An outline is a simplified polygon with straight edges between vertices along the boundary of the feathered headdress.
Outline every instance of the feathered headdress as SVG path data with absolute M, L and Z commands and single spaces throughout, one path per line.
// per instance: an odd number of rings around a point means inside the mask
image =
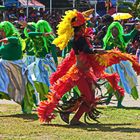
M 108 43 L 110 38 L 113 36 L 112 34 L 112 30 L 115 26 L 118 30 L 119 34 L 118 33 L 118 38 L 119 38 L 121 42 L 120 42 L 123 48 L 124 47 L 128 44 L 124 41 L 123 37 L 124 33 L 124 31 L 122 25 L 118 22 L 113 22 L 108 28 L 107 32 L 104 38 L 103 39 L 104 44 L 104 48 L 106 48 L 107 44 Z
M 36 31 L 39 32 L 45 33 L 49 33 L 53 32 L 53 30 L 50 25 L 46 20 L 39 20 L 36 25 Z M 44 46 L 45 46 L 47 51 L 48 51 L 49 43 L 53 41 L 51 40 L 54 40 L 54 35 L 50 34 L 49 36 L 45 37 L 42 36 L 44 42 Z
M 0 30 L 3 30 L 5 33 L 7 38 L 8 37 L 9 37 L 13 35 L 19 36 L 18 30 L 15 28 L 13 24 L 8 21 L 4 21 L 0 23 Z
M 36 23 L 34 22 L 28 22 L 27 25 L 28 26 L 24 28 L 24 33 L 26 37 L 28 37 L 28 33 L 27 29 L 30 29 L 31 32 L 35 32 L 36 28 Z
M 4 21 L 0 23 L 0 30 L 3 30 L 5 33 L 7 38 L 8 37 L 14 36 L 18 37 L 20 43 L 22 47 L 22 49 L 23 51 L 26 45 L 25 40 L 21 38 L 19 32 L 18 31 L 13 24 L 8 21 Z
M 81 12 L 79 12 L 76 10 L 69 10 L 64 13 L 67 15 L 63 16 L 63 17 L 62 21 L 59 23 L 57 27 L 58 27 L 58 28 L 57 32 L 58 36 L 53 42 L 53 44 L 54 44 L 62 50 L 66 47 L 69 41 L 72 37 L 74 34 L 74 27 L 77 27 L 83 25 L 86 21 L 86 20 Z M 72 19 L 76 18 L 75 19 L 75 20 Z
M 90 20 L 91 17 L 93 17 L 93 14 L 92 16 L 94 9 L 90 9 L 88 10 L 87 10 L 83 12 L 82 13 L 87 20 Z

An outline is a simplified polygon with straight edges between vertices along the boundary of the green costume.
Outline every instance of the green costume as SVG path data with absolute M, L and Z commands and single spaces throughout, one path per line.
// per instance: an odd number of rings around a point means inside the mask
M 8 41 L 8 43 L 6 44 L 2 44 L 0 47 L 0 54 L 2 58 L 2 59 L 9 60 L 16 60 L 21 59 L 22 55 L 22 49 L 19 39 L 16 37 L 7 37 Z
M 3 99 L 12 99 L 19 104 L 20 104 L 24 113 L 31 113 L 32 109 L 34 105 L 34 101 L 33 98 L 35 90 L 33 85 L 31 79 L 30 79 L 23 62 L 22 61 L 22 42 L 18 32 L 14 26 L 10 22 L 6 21 L 0 23 L 0 29 L 2 32 L 3 30 L 6 36 L 7 42 L 8 43 L 2 43 L 2 45 L 0 47 L 0 54 L 2 58 L 0 61 L 0 98 Z
M 114 48 L 118 48 L 121 52 L 126 52 L 126 47 L 128 43 L 129 43 L 132 38 L 134 38 L 137 33 L 137 31 L 136 29 L 132 30 L 129 34 L 124 34 L 123 29 L 123 28 L 119 22 L 113 22 L 108 28 L 107 33 L 103 40 L 104 42 L 104 49 L 106 50 L 110 50 Z M 128 94 L 131 94 L 134 99 L 137 99 L 138 97 L 138 92 L 136 87 L 137 83 L 137 77 L 130 63 L 131 62 L 125 61 L 127 62 L 121 61 L 120 64 L 116 64 L 106 69 L 108 70 L 105 70 L 109 73 L 118 73 L 120 76 L 120 85 L 123 86 L 123 87 Z M 118 100 L 118 107 L 121 107 L 122 105 L 123 96 L 116 92 L 108 85 L 107 86 L 108 91 L 109 95 L 109 98 L 107 100 L 107 104 L 109 103 L 113 95 L 113 91 L 116 96 Z M 115 38 L 112 34 L 112 30 L 115 28 L 117 28 L 118 32 L 118 34 Z
M 130 40 L 134 38 L 138 31 L 135 29 L 133 29 L 130 33 L 126 34 L 124 34 L 123 28 L 120 24 L 119 22 L 113 22 L 108 28 L 106 36 L 103 38 L 104 44 L 104 49 L 106 50 L 110 50 L 116 47 L 120 50 L 120 51 L 125 52 L 127 45 L 130 41 Z M 118 27 L 117 28 L 119 31 L 118 37 L 116 38 L 114 38 L 112 34 L 112 30 L 114 27 Z
M 30 43 L 31 43 L 33 47 L 31 47 L 34 53 L 35 59 L 34 63 L 28 66 L 28 68 L 32 76 L 33 81 L 34 81 L 37 92 L 40 94 L 40 100 L 42 100 L 46 99 L 46 95 L 48 92 L 50 84 L 49 79 L 49 75 L 56 70 L 56 69 L 55 63 L 58 64 L 56 49 L 56 46 L 52 44 L 53 38 L 54 40 L 54 35 L 51 34 L 47 36 L 46 37 L 46 33 L 51 33 L 52 31 L 52 29 L 48 22 L 44 20 L 39 20 L 36 25 L 36 30 L 28 33 L 28 38 L 30 39 Z M 50 54 L 52 54 L 52 57 L 51 56 Z M 54 64 L 54 60 L 55 62 Z M 53 60 L 52 58 L 53 57 Z
M 28 32 L 35 32 L 36 28 L 36 23 L 32 22 L 28 22 L 27 25 L 28 26 L 24 28 L 24 31 L 25 39 L 24 39 L 26 43 L 26 47 L 24 49 L 24 53 L 25 51 L 26 55 L 33 56 L 35 55 L 34 50 L 34 43 L 30 37 L 29 38 Z

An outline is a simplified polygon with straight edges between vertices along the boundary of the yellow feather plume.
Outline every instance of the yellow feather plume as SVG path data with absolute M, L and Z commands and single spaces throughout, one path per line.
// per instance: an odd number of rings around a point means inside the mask
M 58 24 L 57 28 L 58 28 L 57 32 L 58 36 L 53 42 L 53 44 L 54 44 L 62 50 L 66 47 L 68 43 L 74 34 L 74 30 L 71 24 L 71 20 L 75 17 L 76 17 L 77 13 L 77 10 L 69 10 L 64 13 L 67 15 L 63 16 L 62 21 Z

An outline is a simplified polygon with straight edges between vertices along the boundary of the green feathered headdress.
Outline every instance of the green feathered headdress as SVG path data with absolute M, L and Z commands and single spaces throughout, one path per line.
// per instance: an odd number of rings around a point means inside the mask
M 28 28 L 31 32 L 35 32 L 36 30 L 36 23 L 34 22 L 28 22 L 27 25 L 28 26 L 24 28 L 24 33 L 26 37 L 28 37 L 28 33 L 27 30 Z
M 15 28 L 13 24 L 8 21 L 4 21 L 0 23 L 0 30 L 4 30 L 4 31 L 6 35 L 6 37 L 9 37 L 14 35 L 19 36 L 19 33 L 17 29 Z
M 113 38 L 112 31 L 112 30 L 115 26 L 118 30 L 118 37 L 120 41 L 120 42 L 122 45 L 122 47 L 124 47 L 128 44 L 124 41 L 123 37 L 124 31 L 122 25 L 118 22 L 113 22 L 108 28 L 107 33 L 103 39 L 104 45 L 104 47 L 105 49 L 111 37 L 112 38 Z
M 24 40 L 20 37 L 20 35 L 18 31 L 14 25 L 8 21 L 4 21 L 0 23 L 0 30 L 3 30 L 5 32 L 6 36 L 6 37 L 17 36 L 15 37 L 19 38 L 19 42 L 22 47 L 22 51 L 24 47 L 25 49 L 26 44 Z
M 48 33 L 53 32 L 53 31 L 50 25 L 47 21 L 43 20 L 39 20 L 37 23 L 36 30 L 38 32 L 44 33 Z M 45 47 L 47 48 L 45 49 L 48 49 L 47 44 L 48 46 L 48 43 L 52 42 L 54 40 L 54 36 L 52 35 L 50 35 L 46 37 L 43 37 Z
M 37 30 L 39 30 L 39 32 L 52 32 L 52 29 L 48 22 L 44 20 L 39 20 L 37 23 Z

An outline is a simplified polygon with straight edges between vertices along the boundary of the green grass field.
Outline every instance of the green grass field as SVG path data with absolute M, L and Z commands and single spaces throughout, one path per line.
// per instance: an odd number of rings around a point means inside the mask
M 1 104 L 0 107 L 0 140 L 140 140 L 140 108 L 132 108 L 118 109 L 114 107 L 100 107 L 100 111 L 103 113 L 99 119 L 100 123 L 101 124 L 97 124 L 95 121 L 93 125 L 85 126 L 70 126 L 62 122 L 62 121 L 58 115 L 56 119 L 50 124 L 40 124 L 38 120 L 38 118 L 36 112 L 30 115 L 24 115 L 21 113 L 21 109 L 19 105 L 13 104 Z

